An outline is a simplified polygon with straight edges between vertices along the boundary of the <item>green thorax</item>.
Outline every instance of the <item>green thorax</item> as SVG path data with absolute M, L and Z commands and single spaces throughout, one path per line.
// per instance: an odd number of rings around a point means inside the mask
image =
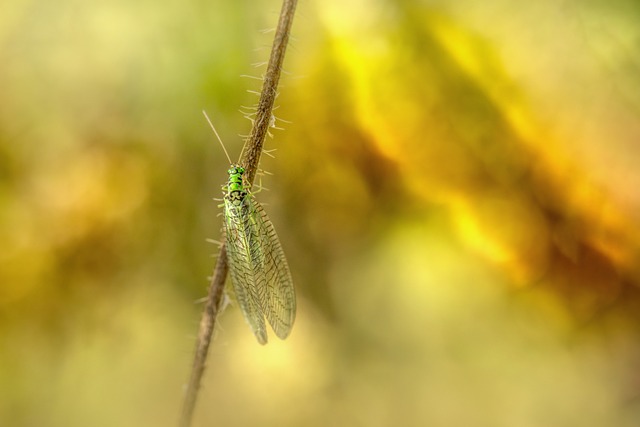
M 232 165 L 228 171 L 229 177 L 227 186 L 227 190 L 229 195 L 240 193 L 246 193 L 244 189 L 243 180 L 243 176 L 245 169 L 240 166 Z

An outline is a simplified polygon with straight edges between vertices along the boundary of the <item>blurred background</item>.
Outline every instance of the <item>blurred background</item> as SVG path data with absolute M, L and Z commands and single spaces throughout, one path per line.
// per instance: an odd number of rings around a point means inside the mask
M 277 104 L 275 127 L 265 146 L 275 157 L 263 156 L 263 191 L 258 195 L 278 231 L 299 293 L 297 322 L 289 339 L 259 346 L 232 301 L 219 318 L 193 426 L 583 426 L 636 426 L 640 421 L 640 119 L 640 6 L 633 0 L 448 1 L 440 0 L 303 0 L 299 5 Z M 280 6 L 278 0 L 240 1 L 9 0 L 0 9 L 0 426 L 176 426 L 192 359 L 199 318 L 218 247 L 204 239 L 221 239 L 220 199 L 229 164 L 200 111 L 206 109 L 235 160 L 251 124 L 241 114 L 254 104 Z

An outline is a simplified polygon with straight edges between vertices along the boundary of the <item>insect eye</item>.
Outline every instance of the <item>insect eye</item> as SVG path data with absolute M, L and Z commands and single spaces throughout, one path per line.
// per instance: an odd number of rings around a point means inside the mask
M 238 174 L 239 173 L 241 174 L 245 172 L 245 169 L 242 167 L 237 167 Z

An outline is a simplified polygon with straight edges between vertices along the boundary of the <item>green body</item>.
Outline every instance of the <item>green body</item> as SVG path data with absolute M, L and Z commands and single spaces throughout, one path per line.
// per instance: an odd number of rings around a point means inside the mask
M 284 339 L 289 335 L 295 318 L 296 308 L 296 299 L 291 276 L 285 256 L 273 226 L 261 206 L 249 192 L 244 189 L 243 176 L 244 168 L 232 165 L 228 172 L 229 178 L 224 199 L 225 232 L 229 267 L 235 295 L 245 318 L 259 342 L 264 345 L 267 341 L 265 318 L 278 337 Z

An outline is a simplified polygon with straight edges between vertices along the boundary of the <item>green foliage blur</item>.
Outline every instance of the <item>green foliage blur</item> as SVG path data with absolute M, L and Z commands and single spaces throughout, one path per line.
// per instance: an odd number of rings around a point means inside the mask
M 640 285 L 640 118 L 640 7 L 632 0 L 553 1 L 327 0 L 300 2 L 267 148 L 258 196 L 279 233 L 298 291 L 298 316 L 290 339 L 258 345 L 231 299 L 219 319 L 193 426 L 506 426 L 636 426 L 640 421 L 639 340 Z M 234 160 L 252 123 L 243 116 L 256 102 L 280 5 L 277 1 L 61 1 L 9 0 L 0 11 L 0 427 L 176 426 L 202 307 L 218 247 L 205 239 L 221 240 L 220 199 L 229 164 L 200 111 L 206 109 Z

